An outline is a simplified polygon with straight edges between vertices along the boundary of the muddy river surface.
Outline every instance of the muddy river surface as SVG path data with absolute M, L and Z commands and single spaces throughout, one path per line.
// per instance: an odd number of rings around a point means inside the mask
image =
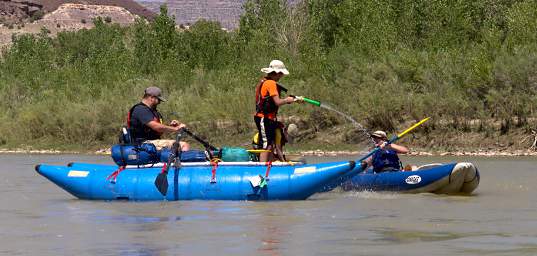
M 244 201 L 120 202 L 84 201 L 75 198 L 35 172 L 34 167 L 38 163 L 61 164 L 72 162 L 113 163 L 108 156 L 64 155 L 0 155 L 0 254 L 5 255 L 256 255 L 500 255 L 537 255 L 537 157 L 488 158 L 464 157 L 403 157 L 403 163 L 423 164 L 437 162 L 467 161 L 476 164 L 481 174 L 481 183 L 472 196 L 451 196 L 428 194 L 410 194 L 359 192 L 333 192 L 318 194 L 305 201 L 248 202 Z M 331 161 L 337 158 L 308 158 L 309 162 Z

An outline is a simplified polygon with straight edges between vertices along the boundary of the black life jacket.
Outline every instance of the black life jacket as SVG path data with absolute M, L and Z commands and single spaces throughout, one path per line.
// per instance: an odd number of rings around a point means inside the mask
M 143 103 L 140 102 L 131 107 L 129 111 L 128 110 L 126 126 L 122 128 L 122 133 L 120 137 L 120 143 L 125 144 L 139 144 L 146 140 L 159 139 L 160 135 L 158 134 L 150 128 L 146 126 L 144 126 L 142 131 L 137 130 L 132 123 L 132 113 L 134 109 L 138 106 L 142 106 L 151 110 L 152 113 L 159 123 L 162 123 L 162 117 L 159 112 L 152 109 Z M 141 137 L 142 133 L 144 135 L 149 135 L 149 138 L 145 138 L 148 136 Z
M 261 95 L 261 91 L 262 87 L 265 84 L 263 83 L 269 79 L 262 79 L 256 86 L 256 113 L 268 114 L 273 113 L 277 114 L 279 108 L 276 104 L 273 99 L 269 94 L 265 96 Z M 287 92 L 286 88 L 277 83 L 277 87 L 278 93 L 279 95 L 283 90 L 283 92 Z

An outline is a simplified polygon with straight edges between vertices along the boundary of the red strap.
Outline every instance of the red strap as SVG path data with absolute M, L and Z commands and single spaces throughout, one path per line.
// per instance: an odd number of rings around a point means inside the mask
M 106 178 L 106 180 L 110 180 L 112 183 L 116 183 L 117 177 L 121 171 L 122 171 L 127 167 L 123 166 L 120 166 L 120 167 Z
M 126 124 L 127 122 L 127 127 L 130 128 L 131 126 L 131 113 L 129 112 L 127 116 L 127 121 Z
M 270 162 L 266 162 L 267 168 L 265 175 L 265 179 L 268 180 L 270 171 L 272 165 L 272 161 L 268 161 Z
M 216 183 L 216 170 L 218 166 L 218 161 L 211 161 L 211 165 L 213 166 L 212 169 L 212 174 L 211 181 L 209 182 L 213 183 Z
M 161 168 L 161 173 L 165 173 L 166 171 L 167 164 L 166 161 L 163 165 L 162 170 Z
M 261 102 L 262 97 L 261 92 L 261 88 L 263 84 L 265 81 L 265 79 L 261 79 L 256 86 L 256 91 L 255 95 L 256 99 L 256 104 L 260 104 Z

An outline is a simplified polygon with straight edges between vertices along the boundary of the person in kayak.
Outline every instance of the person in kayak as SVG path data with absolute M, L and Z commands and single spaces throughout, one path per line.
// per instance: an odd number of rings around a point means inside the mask
M 266 74 L 256 86 L 256 93 L 255 97 L 256 105 L 256 112 L 254 116 L 254 120 L 259 133 L 258 146 L 259 149 L 266 149 L 270 152 L 262 152 L 259 157 L 259 161 L 262 162 L 272 161 L 274 155 L 275 145 L 276 130 L 278 127 L 277 115 L 279 107 L 283 105 L 301 101 L 294 97 L 289 96 L 284 98 L 280 98 L 282 92 L 286 92 L 288 90 L 277 82 L 285 75 L 290 74 L 281 60 L 272 60 L 267 68 L 262 68 L 261 71 Z
M 376 152 L 370 157 L 362 162 L 362 169 L 364 170 L 371 166 L 373 167 L 373 171 L 377 173 L 391 171 L 398 171 L 402 170 L 402 166 L 398 154 L 405 154 L 409 152 L 409 150 L 407 147 L 399 145 L 392 143 L 387 145 L 388 139 L 386 133 L 383 131 L 376 131 L 371 134 L 376 146 L 381 149 Z
M 132 142 L 137 143 L 142 143 L 146 141 L 155 144 L 158 148 L 165 147 L 169 147 L 173 144 L 174 140 L 162 140 L 161 137 L 164 133 L 176 133 L 180 131 L 180 129 L 186 127 L 186 125 L 176 120 L 172 120 L 168 125 L 163 124 L 162 116 L 157 109 L 157 106 L 162 102 L 166 101 L 162 96 L 162 92 L 160 88 L 152 86 L 145 89 L 143 97 L 141 101 L 133 106 L 128 112 L 127 123 L 132 138 Z M 181 141 L 180 143 L 182 151 L 186 151 L 190 149 L 189 143 Z

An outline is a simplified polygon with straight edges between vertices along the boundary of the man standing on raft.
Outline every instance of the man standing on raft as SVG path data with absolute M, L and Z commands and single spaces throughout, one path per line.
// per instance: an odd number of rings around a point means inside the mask
M 272 60 L 270 63 L 268 68 L 262 68 L 261 71 L 267 75 L 256 85 L 256 112 L 254 118 L 259 134 L 258 144 L 258 148 L 267 150 L 270 152 L 262 152 L 259 157 L 259 161 L 262 162 L 272 161 L 273 156 L 273 152 L 275 149 L 275 132 L 278 127 L 277 114 L 279 107 L 285 104 L 290 104 L 294 102 L 301 102 L 294 97 L 279 98 L 282 91 L 286 92 L 287 90 L 277 82 L 285 75 L 289 75 L 289 72 L 282 61 L 278 60 Z

